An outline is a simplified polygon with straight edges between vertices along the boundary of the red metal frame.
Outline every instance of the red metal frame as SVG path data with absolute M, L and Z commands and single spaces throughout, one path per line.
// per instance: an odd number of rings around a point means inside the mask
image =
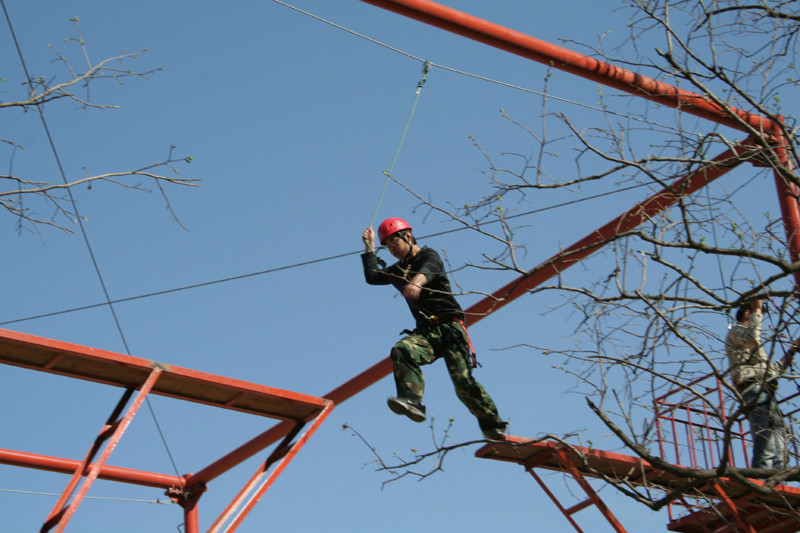
M 305 395 L 120 354 L 0 329 L 0 363 L 118 386 L 126 389 L 83 459 L 78 461 L 11 450 L 0 450 L 0 463 L 72 474 L 70 480 L 39 531 L 63 531 L 95 480 L 103 479 L 163 488 L 168 496 L 183 508 L 186 533 L 199 533 L 197 502 L 205 491 L 207 483 L 263 450 L 282 437 L 284 441 L 271 453 L 248 485 L 257 487 L 256 493 L 243 490 L 215 523 L 213 531 L 233 532 L 334 407 L 330 400 Z M 284 419 L 279 424 L 200 471 L 201 475 L 174 476 L 109 466 L 105 464 L 148 394 L 156 394 L 271 418 Z M 130 407 L 124 409 L 137 390 L 137 394 Z M 231 522 L 226 524 L 233 511 L 238 511 Z M 267 481 L 258 483 L 265 476 Z
M 712 160 L 709 166 L 679 180 L 597 229 L 521 276 L 485 297 L 465 310 L 467 325 L 472 325 L 573 265 L 592 254 L 619 234 L 629 231 L 653 216 L 675 204 L 680 198 L 692 193 L 718 178 L 742 162 L 741 155 L 754 146 L 750 143 L 743 143 L 741 147 L 727 150 Z M 339 404 L 392 373 L 392 361 L 387 357 L 324 396 Z
M 517 32 L 428 0 L 361 0 L 367 3 L 392 11 L 434 26 L 597 82 L 748 133 L 772 132 L 774 144 L 770 146 L 786 170 L 791 171 L 782 125 L 769 119 L 730 107 L 722 107 L 704 97 Z M 635 227 L 649 216 L 669 207 L 681 196 L 690 194 L 723 174 L 742 161 L 738 150 L 723 153 L 713 160 L 718 164 L 683 179 L 625 213 L 477 303 L 467 310 L 468 325 L 474 323 L 591 254 L 618 235 Z M 794 262 L 800 258 L 800 210 L 797 203 L 798 189 L 775 170 L 775 179 L 787 237 L 790 256 Z M 356 390 L 360 384 L 367 386 L 373 383 L 378 372 L 390 372 L 391 367 L 385 360 L 346 384 L 346 391 Z M 722 487 L 714 489 L 723 499 L 727 497 Z M 699 460 L 693 448 L 692 461 L 696 464 Z M 569 514 L 564 512 L 568 519 L 579 530 Z M 800 272 L 794 277 L 800 283 Z M 654 476 L 652 470 L 645 478 Z M 563 513 L 564 508 L 556 502 Z
M 553 441 L 533 441 L 511 436 L 507 442 L 487 444 L 475 452 L 476 457 L 520 464 L 530 473 L 577 531 L 583 532 L 571 515 L 594 504 L 616 531 L 621 533 L 625 530 L 589 484 L 587 478 L 622 478 L 631 486 L 645 486 L 649 491 L 658 490 L 668 492 L 685 486 L 686 479 L 656 467 L 638 457 L 571 445 Z M 791 533 L 800 531 L 800 515 L 796 510 L 800 505 L 800 488 L 778 484 L 769 494 L 761 495 L 732 478 L 719 478 L 697 487 L 690 495 L 683 495 L 670 505 L 681 506 L 687 513 L 680 517 L 673 516 L 671 507 L 668 530 L 686 533 L 747 533 L 760 532 Z M 533 470 L 535 468 L 563 472 L 578 482 L 589 498 L 569 507 L 564 506 Z M 675 418 L 678 424 L 688 424 L 686 420 Z M 757 480 L 749 480 L 758 485 L 764 483 Z M 661 458 L 670 463 L 669 455 Z M 699 468 L 714 467 L 701 464 Z
M 120 419 L 120 415 L 133 393 L 133 389 L 127 389 L 84 459 L 74 473 L 72 478 L 54 507 L 41 530 L 43 532 L 49 531 L 54 524 L 56 533 L 61 533 L 64 529 L 91 486 L 97 478 L 100 470 L 106 462 L 117 445 L 155 383 L 162 371 L 162 367 L 154 366 L 133 403 Z M 71 502 L 67 503 L 79 482 L 80 487 Z M 91 463 L 99 449 L 103 449 L 96 463 Z
M 310 437 L 334 407 L 334 403 L 329 403 L 304 434 L 293 444 L 291 443 L 300 429 L 300 425 L 288 433 L 280 445 L 275 449 L 242 489 L 238 495 L 224 511 L 208 531 L 212 533 L 235 531 L 247 514 L 251 511 L 271 485 Z
M 771 148 L 788 171 L 792 171 L 781 124 L 735 108 L 720 106 L 702 96 L 534 38 L 427 0 L 360 0 L 365 2 L 553 67 L 748 133 L 772 131 L 775 143 Z M 151 392 L 285 420 L 196 474 L 177 479 L 173 476 L 108 466 L 104 464 L 88 465 L 94 477 L 155 486 L 169 486 L 185 510 L 188 533 L 195 533 L 198 528 L 196 502 L 207 482 L 281 439 L 299 431 L 299 425 L 314 419 L 310 433 L 334 405 L 343 402 L 391 373 L 391 360 L 385 358 L 332 391 L 304 417 L 295 413 L 265 412 L 265 406 L 242 405 L 235 397 L 221 403 L 220 397 L 209 397 L 198 394 L 188 396 L 168 386 L 160 390 L 161 379 L 156 380 Z M 625 213 L 467 309 L 467 324 L 471 325 L 594 252 L 618 235 L 635 227 L 648 217 L 669 207 L 682 196 L 690 194 L 723 174 L 740 162 L 738 149 L 731 149 L 714 159 L 715 165 L 680 180 Z M 800 211 L 797 204 L 797 188 L 775 171 L 775 178 L 792 260 L 800 258 Z M 109 375 L 98 374 L 82 375 L 65 370 L 58 371 L 60 354 L 56 353 L 48 360 L 48 366 L 29 365 L 7 360 L 1 362 L 46 371 L 50 371 L 125 387 L 140 387 L 145 381 L 141 375 L 152 371 L 151 367 L 143 368 L 137 363 L 130 366 L 138 372 L 124 372 L 123 380 L 108 366 Z M 0 449 L 0 462 L 64 472 L 75 473 L 88 467 L 82 462 Z M 179 381 L 196 384 L 195 378 L 210 386 L 221 385 L 225 392 L 242 385 L 226 378 L 180 369 Z M 256 393 L 248 383 L 240 393 L 279 397 L 287 402 L 308 408 L 308 397 L 264 387 Z M 257 472 L 250 484 L 258 484 L 263 474 Z M 246 498 L 237 497 L 231 506 L 239 506 Z M 81 354 L 89 354 L 94 349 L 79 347 Z M 0 338 L 15 334 L 0 329 Z M 241 520 L 234 518 L 229 527 L 235 528 Z M 263 469 L 276 462 L 268 459 Z M 243 503 L 244 511 L 251 508 L 250 503 Z M 258 498 L 264 493 L 259 487 L 256 491 Z M 116 356 L 129 363 L 125 356 Z M 309 433 L 300 439 L 305 442 Z M 606 452 L 592 452 L 605 456 Z
M 602 500 L 580 471 L 575 461 L 576 456 L 568 453 L 564 447 L 556 446 L 549 449 L 549 454 L 545 453 L 525 462 L 524 466 L 571 524 L 579 533 L 584 533 L 572 516 L 576 513 L 594 505 L 617 533 L 627 533 L 619 521 Z M 564 507 L 555 495 L 546 485 L 541 477 L 533 469 L 548 460 L 556 460 L 564 472 L 572 477 L 587 496 L 586 499 L 568 508 Z
M 727 465 L 733 467 L 749 467 L 749 434 L 741 417 L 732 421 L 730 445 L 726 451 L 720 447 L 725 427 L 729 422 L 728 413 L 734 411 L 736 400 L 717 377 L 710 373 L 687 384 L 697 395 L 688 395 L 686 386 L 676 388 L 653 400 L 660 458 L 674 465 L 702 469 L 714 469 L 727 451 Z M 800 504 L 800 491 L 781 486 L 775 488 L 776 495 L 787 497 L 784 503 L 777 501 L 759 502 L 757 493 L 742 491 L 740 487 L 719 483 L 711 485 L 713 492 L 700 499 L 685 497 L 669 504 L 670 529 L 676 531 L 701 531 L 703 524 L 710 522 L 713 515 L 724 515 L 738 525 L 734 528 L 726 530 L 739 532 L 764 531 L 770 528 L 780 532 L 800 531 L 800 515 L 788 508 Z M 755 519 L 754 510 L 761 504 L 784 508 L 780 511 L 786 515 L 786 521 L 776 520 L 777 514 L 763 514 L 759 521 Z M 800 396 L 799 391 L 779 400 L 783 407 Z M 710 512 L 709 500 L 718 502 L 716 512 Z M 719 413 L 709 413 L 708 404 L 719 408 Z M 796 413 L 795 409 L 784 413 L 788 418 Z M 679 511 L 685 515 L 678 518 Z
M 436 27 L 596 82 L 639 97 L 740 130 L 749 134 L 770 132 L 774 143 L 771 147 L 783 165 L 790 171 L 787 144 L 781 123 L 731 106 L 722 106 L 703 96 L 570 50 L 428 0 L 360 0 L 366 3 L 391 11 Z M 781 177 L 776 171 L 776 184 L 781 204 L 792 261 L 800 259 L 800 210 L 797 204 L 797 187 Z M 800 284 L 800 272 L 795 277 Z
M 508 52 L 655 102 L 688 113 L 749 133 L 748 127 L 759 131 L 772 131 L 774 125 L 771 120 L 733 107 L 723 107 L 703 96 L 570 50 L 428 0 L 360 0 L 362 1 Z
M 81 467 L 81 460 L 69 459 L 5 449 L 0 449 L 0 464 L 30 468 L 66 474 L 71 474 Z M 184 478 L 173 475 L 162 474 L 105 465 L 99 469 L 98 478 L 105 480 L 158 488 L 167 487 L 183 488 L 185 484 Z
M 578 263 L 601 248 L 617 236 L 633 229 L 678 202 L 681 198 L 693 193 L 721 176 L 742 162 L 740 155 L 744 151 L 744 147 L 727 150 L 712 160 L 709 166 L 676 181 L 668 187 L 628 210 L 621 215 L 595 230 L 522 276 L 516 279 L 475 304 L 465 311 L 473 323 L 480 318 L 497 310 L 573 265 Z
M 785 222 L 785 228 L 788 239 L 790 257 L 793 262 L 800 260 L 800 221 L 800 207 L 798 203 L 798 187 L 781 175 L 777 168 L 774 173 L 782 214 Z M 794 167 L 788 155 L 788 142 L 783 133 L 783 124 L 773 124 L 772 130 L 775 141 L 774 150 L 780 165 L 790 172 L 794 172 Z M 800 283 L 800 272 L 795 276 L 798 283 Z

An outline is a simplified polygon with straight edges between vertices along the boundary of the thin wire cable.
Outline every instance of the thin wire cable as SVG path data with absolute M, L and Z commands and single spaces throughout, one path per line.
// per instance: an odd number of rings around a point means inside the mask
M 166 499 L 159 499 L 153 500 L 124 498 L 104 497 L 90 496 L 86 495 L 83 499 L 96 500 L 103 500 L 136 503 L 145 503 L 167 505 L 176 504 L 172 500 Z M 0 492 L 14 493 L 30 495 L 53 496 L 61 496 L 61 493 L 51 493 L 35 491 L 30 491 L 0 488 Z
M 114 308 L 110 303 L 111 299 L 95 256 L 70 187 L 66 188 L 73 211 L 98 279 L 111 311 L 118 331 L 126 351 L 130 355 L 128 344 L 126 340 Z M 46 135 L 63 183 L 68 184 L 64 169 L 43 111 L 43 105 L 35 105 L 35 106 Z M 17 52 L 29 86 L 30 96 L 34 96 L 34 85 L 8 13 L 5 4 L 4 0 L 0 0 Z
M 160 291 L 152 292 L 115 300 L 112 303 L 117 304 L 142 299 L 239 280 L 307 266 L 363 253 L 363 249 L 282 266 L 250 273 L 213 280 Z M 625 188 L 621 188 L 587 197 L 560 203 L 520 213 L 508 215 L 504 219 L 509 220 L 541 213 L 550 210 L 564 207 L 648 186 L 645 184 L 638 184 Z M 0 322 L 0 326 L 31 320 L 49 317 L 106 306 L 106 302 L 82 306 Z M 457 228 L 420 236 L 419 239 L 429 239 L 470 229 L 469 225 Z M 500 222 L 495 220 L 484 223 L 488 225 Z
M 105 305 L 108 305 L 121 340 L 127 355 L 131 354 L 128 344 L 95 255 L 86 231 L 71 188 L 65 187 L 76 220 L 106 300 Z M 69 184 L 57 149 L 47 121 L 44 112 L 42 103 L 35 106 L 45 132 L 64 186 Z M 4 0 L 0 0 L 1 5 L 27 81 L 32 97 L 34 94 L 34 85 L 7 9 Z M 176 475 L 180 475 L 176 464 L 167 444 L 163 433 L 156 419 L 154 411 L 148 397 L 146 399 L 156 425 L 157 429 L 175 471 Z
M 415 93 L 415 98 L 410 112 L 406 122 L 399 142 L 393 157 L 389 170 L 384 172 L 386 175 L 378 200 L 369 223 L 369 228 L 373 225 L 389 182 L 392 177 L 394 168 L 412 120 L 420 98 L 422 88 L 427 80 L 427 76 L 430 70 L 431 63 L 426 61 L 423 66 L 422 76 L 417 85 Z
M 263 275 L 308 265 L 340 258 L 361 253 L 361 251 L 355 251 L 283 266 L 251 273 L 223 278 L 215 280 L 159 291 L 134 296 L 115 300 L 112 303 L 117 304 L 192 289 Z M 0 325 L 6 325 L 29 320 L 44 318 L 67 313 L 92 309 L 106 305 L 105 302 L 77 307 L 64 310 L 0 322 Z
M 608 109 L 590 105 L 546 93 L 486 77 L 425 60 L 412 54 L 362 34 L 279 0 L 271 0 L 274 2 L 321 22 L 399 54 L 423 63 L 427 62 L 432 66 L 457 74 L 540 96 L 598 112 L 630 119 L 653 126 L 657 126 L 669 130 L 688 133 L 694 133 L 650 120 L 645 118 L 613 111 Z

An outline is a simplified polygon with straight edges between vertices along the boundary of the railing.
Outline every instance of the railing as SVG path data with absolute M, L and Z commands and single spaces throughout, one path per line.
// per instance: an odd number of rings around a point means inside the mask
M 733 391 L 719 380 L 714 374 L 709 374 L 670 391 L 655 399 L 654 406 L 656 427 L 660 457 L 671 464 L 695 469 L 716 469 L 724 459 L 730 467 L 750 468 L 751 444 L 749 426 L 741 410 Z M 800 410 L 794 400 L 800 395 L 799 390 L 778 399 L 786 424 L 787 446 L 791 456 L 797 457 L 792 431 L 792 417 Z M 696 508 L 700 504 L 688 497 L 676 499 L 669 507 L 670 518 L 673 518 L 673 506 Z M 725 445 L 727 436 L 727 450 Z

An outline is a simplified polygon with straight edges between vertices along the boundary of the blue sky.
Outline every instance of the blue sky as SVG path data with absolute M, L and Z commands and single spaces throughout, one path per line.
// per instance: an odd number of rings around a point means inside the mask
M 115 311 L 132 355 L 311 395 L 322 395 L 385 357 L 401 331 L 412 323 L 405 305 L 389 288 L 367 287 L 361 279 L 360 234 L 369 222 L 410 111 L 423 65 L 417 60 L 273 2 L 73 2 L 49 1 L 6 4 L 27 66 L 34 75 L 65 77 L 48 43 L 79 64 L 71 17 L 77 17 L 92 61 L 144 49 L 135 69 L 163 69 L 144 78 L 92 84 L 91 100 L 120 107 L 102 111 L 59 102 L 46 105 L 45 116 L 67 177 L 141 167 L 166 157 L 170 146 L 194 162 L 179 167 L 181 176 L 201 179 L 200 188 L 167 187 L 170 203 L 184 228 L 173 221 L 160 196 L 102 183 L 74 191 L 92 249 L 112 301 L 276 269 L 281 270 L 116 304 Z M 238 531 L 326 532 L 571 531 L 571 527 L 522 467 L 473 458 L 474 446 L 448 455 L 443 471 L 421 482 L 407 479 L 381 486 L 388 476 L 375 470 L 370 450 L 342 426 L 349 423 L 385 457 L 431 448 L 431 428 L 391 414 L 384 402 L 395 390 L 388 377 L 337 408 L 242 525 Z M 434 66 L 425 85 L 393 174 L 426 199 L 458 207 L 490 193 L 485 160 L 475 143 L 510 168 L 534 150 L 533 137 L 501 116 L 501 110 L 541 134 L 542 97 Z M 562 310 L 545 314 L 556 302 L 533 296 L 523 298 L 477 324 L 470 333 L 483 365 L 475 374 L 495 400 L 513 435 L 532 437 L 578 430 L 598 448 L 619 451 L 619 444 L 589 413 L 572 377 L 554 368 L 563 362 L 518 345 L 569 341 L 575 318 Z M 0 322 L 4 328 L 118 352 L 126 349 L 107 305 L 30 320 L 21 319 L 105 302 L 105 297 L 79 228 L 63 219 L 73 234 L 46 227 L 18 231 L 14 217 L 0 212 L 0 240 L 4 253 Z M 122 391 L 111 387 L 4 367 L 0 379 L 7 407 L 0 414 L 3 448 L 80 458 Z M 354 0 L 331 2 L 296 1 L 293 5 L 415 57 L 534 91 L 544 89 L 545 67 Z M 444 4 L 548 41 L 573 40 L 593 44 L 602 33 L 623 37 L 628 17 L 611 2 L 539 2 L 448 0 Z M 270 421 L 155 397 L 152 406 L 181 474 L 198 469 L 274 424 Z M 123 501 L 164 499 L 157 490 L 98 481 L 67 531 L 173 532 L 183 519 L 178 506 Z M 529 269 L 645 197 L 641 191 L 523 217 L 517 237 L 527 248 L 519 262 Z M 34 493 L 61 493 L 67 476 L 4 466 L 0 468 L 0 533 L 35 530 L 56 498 Z M 4 109 L 2 137 L 26 146 L 24 151 L 0 147 L 0 160 L 17 175 L 49 181 L 61 180 L 37 113 Z M 452 443 L 481 438 L 476 423 L 455 396 L 442 363 L 426 368 L 428 409 L 438 436 L 453 417 Z M 172 473 L 172 466 L 151 416 L 142 411 L 111 458 L 110 464 Z M 460 228 L 441 213 L 429 211 L 404 189 L 389 183 L 377 217 L 404 216 L 420 238 Z M 457 267 L 500 251 L 491 238 L 461 230 L 425 240 Z M 605 488 L 601 494 L 630 532 L 666 530 L 667 519 Z M 516 277 L 512 273 L 470 268 L 453 272 L 467 306 Z M 201 524 L 207 526 L 256 466 L 251 462 L 216 481 L 201 501 Z M 6 24 L 2 24 L 1 99 L 21 98 L 23 71 Z M 560 98 L 596 105 L 597 84 L 556 72 L 548 89 Z M 608 189 L 604 186 L 526 196 L 518 211 L 532 211 Z M 598 125 L 600 114 L 564 102 L 551 104 L 583 125 Z M 611 528 L 589 510 L 581 516 L 597 533 Z M 545 476 L 571 502 L 559 474 Z M 564 172 L 574 172 L 572 154 L 563 153 Z M 47 205 L 33 204 L 43 217 L 51 216 Z M 587 267 L 594 272 L 608 267 L 598 262 Z M 620 112 L 638 108 L 627 100 Z M 284 267 L 350 254 L 293 268 Z

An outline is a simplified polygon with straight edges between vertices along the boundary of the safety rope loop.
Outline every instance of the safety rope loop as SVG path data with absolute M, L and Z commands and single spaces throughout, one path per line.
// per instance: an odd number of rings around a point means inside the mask
M 430 61 L 425 61 L 422 70 L 422 76 L 417 85 L 414 101 L 399 142 L 396 150 L 389 171 L 384 170 L 383 173 L 386 177 L 370 222 L 369 227 L 373 225 L 375 220 L 389 181 L 392 177 L 392 173 L 411 122 L 418 103 L 422 87 L 427 80 L 427 76 L 430 71 L 432 64 Z

